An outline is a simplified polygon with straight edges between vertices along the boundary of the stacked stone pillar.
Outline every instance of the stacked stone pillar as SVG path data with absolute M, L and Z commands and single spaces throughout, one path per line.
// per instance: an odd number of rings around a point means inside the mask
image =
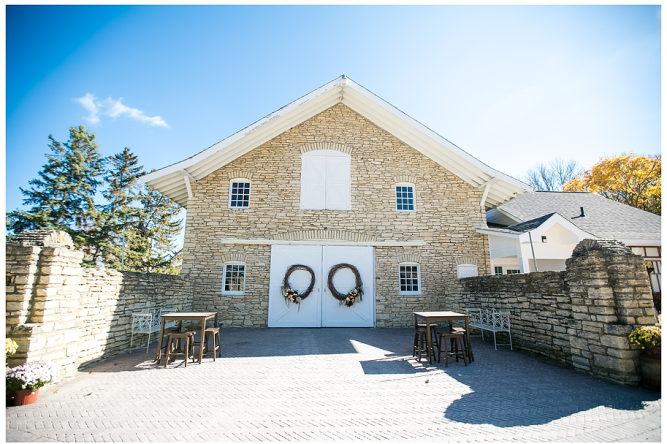
M 83 323 L 79 317 L 82 273 L 81 262 L 84 254 L 73 249 L 73 244 L 69 235 L 61 231 L 38 230 L 22 233 L 7 245 L 7 302 L 6 335 L 16 340 L 19 345 L 19 351 L 7 364 L 12 365 L 27 361 L 42 359 L 54 362 L 61 371 L 60 377 L 70 376 L 75 372 L 78 353 L 77 341 L 81 340 Z
M 168 307 L 178 311 L 192 311 L 193 290 L 190 280 L 177 276 L 147 273 L 120 272 L 109 269 L 82 268 L 83 253 L 75 250 L 70 235 L 60 231 L 39 230 L 21 233 L 6 245 L 7 281 L 6 292 L 6 336 L 19 344 L 18 352 L 7 362 L 9 366 L 42 359 L 52 362 L 59 370 L 59 380 L 74 375 L 78 368 L 116 354 L 126 352 L 130 347 L 132 314 L 147 308 Z M 144 334 L 140 339 L 146 340 Z
M 657 321 L 654 310 L 650 287 L 645 266 L 641 258 L 635 255 L 622 243 L 611 240 L 598 240 L 586 239 L 576 246 L 571 258 L 567 260 L 567 270 L 565 278 L 570 290 L 572 315 L 568 330 L 574 367 L 592 374 L 624 383 L 637 384 L 641 376 L 638 366 L 639 349 L 629 343 L 628 336 L 633 329 L 645 325 L 655 325 Z

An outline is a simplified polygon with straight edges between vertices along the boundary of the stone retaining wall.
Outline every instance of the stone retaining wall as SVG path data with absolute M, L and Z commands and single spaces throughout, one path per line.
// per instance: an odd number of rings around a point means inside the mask
M 402 309 L 386 307 L 387 299 L 376 297 L 377 316 L 387 316 L 386 323 L 407 326 L 412 322 L 411 312 L 423 308 L 462 311 L 467 307 L 499 308 L 511 310 L 512 336 L 514 348 L 527 350 L 567 364 L 590 374 L 629 384 L 637 384 L 641 378 L 638 362 L 639 347 L 629 344 L 627 336 L 635 327 L 657 324 L 648 277 L 642 259 L 618 241 L 586 239 L 576 247 L 565 271 L 498 276 L 483 276 L 448 281 L 441 297 L 417 298 Z M 45 359 L 55 362 L 61 370 L 61 377 L 71 377 L 78 368 L 92 362 L 128 350 L 130 341 L 131 314 L 144 308 L 169 306 L 179 311 L 226 309 L 236 309 L 230 318 L 223 318 L 223 326 L 258 326 L 253 317 L 265 312 L 265 307 L 255 308 L 247 296 L 232 301 L 214 300 L 207 304 L 201 298 L 194 303 L 192 280 L 175 276 L 124 272 L 102 269 L 81 268 L 82 253 L 74 250 L 69 236 L 62 232 L 38 231 L 23 234 L 7 245 L 6 334 L 18 342 L 20 351 L 7 363 L 12 366 L 28 360 Z M 414 260 L 407 249 L 405 253 L 398 253 L 392 248 L 377 248 L 376 253 L 376 268 L 395 267 L 399 260 Z M 269 263 L 269 248 L 248 246 L 245 252 L 251 263 Z M 377 293 L 382 294 L 382 287 L 378 284 Z
M 640 347 L 629 344 L 628 335 L 635 327 L 657 324 L 646 268 L 641 257 L 635 255 L 623 244 L 616 241 L 586 239 L 577 246 L 566 263 L 566 271 L 497 276 L 485 276 L 461 279 L 458 285 L 450 286 L 441 305 L 441 309 L 460 310 L 470 307 L 509 309 L 511 313 L 512 340 L 515 348 L 527 350 L 563 362 L 588 373 L 628 384 L 637 384 L 641 377 L 638 361 Z M 499 334 L 505 342 L 506 334 Z
M 73 376 L 78 368 L 87 364 L 128 350 L 130 344 L 131 314 L 144 308 L 170 306 L 180 311 L 192 310 L 192 286 L 188 280 L 177 276 L 124 272 L 106 269 L 81 268 L 82 253 L 74 250 L 69 236 L 63 232 L 40 230 L 21 234 L 6 246 L 7 279 L 6 296 L 6 336 L 15 340 L 19 346 L 18 353 L 9 359 L 8 365 L 13 366 L 29 360 L 45 359 L 54 362 L 61 371 L 60 378 Z M 145 335 L 134 337 L 145 343 Z

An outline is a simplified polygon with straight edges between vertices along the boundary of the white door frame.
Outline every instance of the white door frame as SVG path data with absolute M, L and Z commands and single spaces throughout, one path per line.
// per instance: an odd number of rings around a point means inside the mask
M 375 282 L 375 248 L 370 246 L 341 246 L 276 244 L 271 246 L 271 257 L 268 316 L 267 325 L 271 327 L 320 327 L 324 326 L 355 327 L 374 327 L 376 323 Z M 327 279 L 332 259 L 337 263 L 350 262 L 358 268 L 364 285 L 364 294 L 361 301 L 351 307 L 339 306 L 337 301 L 328 300 L 334 299 L 327 287 Z M 312 268 L 315 275 L 315 286 L 311 294 L 299 304 L 286 303 L 280 290 L 287 267 L 296 264 L 306 265 Z M 309 285 L 310 279 L 306 272 L 295 272 L 296 279 L 290 278 L 290 284 L 301 292 Z M 349 273 L 341 269 L 342 276 L 337 275 L 337 280 L 350 280 Z M 360 258 L 362 263 L 355 265 L 355 257 Z M 346 292 L 347 288 L 342 288 L 338 290 Z M 365 255 L 370 255 L 370 259 Z

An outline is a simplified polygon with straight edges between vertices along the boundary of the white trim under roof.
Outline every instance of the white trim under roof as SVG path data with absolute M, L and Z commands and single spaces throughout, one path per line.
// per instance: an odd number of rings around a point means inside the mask
M 623 243 L 627 246 L 661 246 L 661 239 L 617 239 L 618 241 Z
M 496 231 L 493 229 L 482 227 L 475 227 L 476 232 L 481 234 L 485 234 L 491 236 L 497 236 L 502 237 L 513 238 L 518 239 L 521 233 L 519 232 L 510 232 L 510 230 L 502 231 Z
M 262 239 L 247 239 L 223 238 L 220 243 L 225 244 L 254 245 L 315 245 L 338 246 L 363 246 L 386 247 L 418 247 L 427 245 L 425 241 L 352 241 L 324 239 L 294 240 Z
M 196 182 L 264 143 L 340 102 L 368 119 L 476 188 L 484 185 L 495 179 L 492 187 L 488 187 L 485 202 L 486 208 L 492 208 L 508 200 L 533 190 L 530 186 L 491 168 L 345 76 L 341 76 L 205 150 L 185 160 L 145 175 L 140 180 L 173 200 L 182 206 L 187 208 L 188 189 L 181 175 L 186 174 Z

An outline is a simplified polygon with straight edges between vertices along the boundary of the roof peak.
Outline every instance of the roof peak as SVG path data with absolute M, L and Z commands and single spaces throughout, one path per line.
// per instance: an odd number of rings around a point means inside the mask
M 341 103 L 422 154 L 428 157 L 472 186 L 484 190 L 484 199 L 481 204 L 489 208 L 532 190 L 530 186 L 490 167 L 357 83 L 344 73 L 331 81 L 204 150 L 183 160 L 143 176 L 142 181 L 185 207 L 192 193 L 184 177 L 193 182 L 198 181 L 269 140 L 298 125 L 329 108 Z

